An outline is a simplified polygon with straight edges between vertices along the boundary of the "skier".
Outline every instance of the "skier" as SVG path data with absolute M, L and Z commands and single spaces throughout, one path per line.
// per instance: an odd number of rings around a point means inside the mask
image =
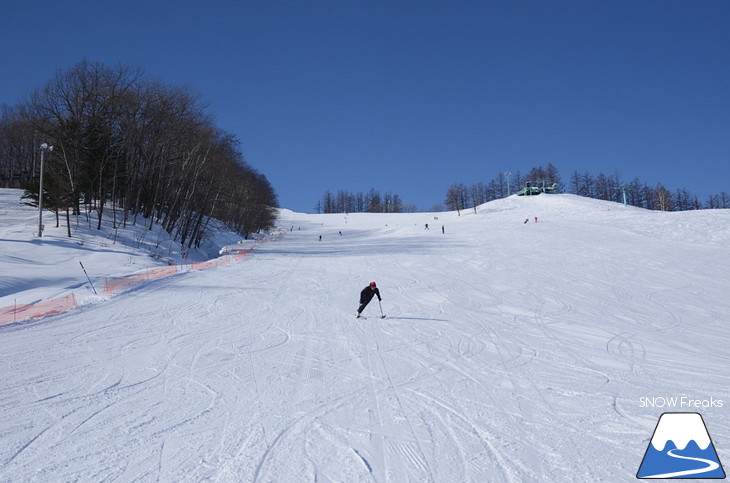
M 356 317 L 359 318 L 362 312 L 376 294 L 380 302 L 382 299 L 378 288 L 377 287 L 375 282 L 373 281 L 366 287 L 361 291 L 360 296 L 360 305 L 357 310 Z

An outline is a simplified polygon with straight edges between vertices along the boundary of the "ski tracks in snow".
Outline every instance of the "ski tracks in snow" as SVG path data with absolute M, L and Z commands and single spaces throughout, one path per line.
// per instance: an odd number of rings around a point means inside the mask
M 644 252 L 599 247 L 600 234 L 582 230 L 577 240 L 552 231 L 550 223 L 484 230 L 452 216 L 447 234 L 391 224 L 357 231 L 355 216 L 318 242 L 316 236 L 335 218 L 321 217 L 274 244 L 264 244 L 241 262 L 204 271 L 181 274 L 44 321 L 11 327 L 4 331 L 13 357 L 1 356 L 9 369 L 4 381 L 4 455 L 0 461 L 0 473 L 14 480 L 235 481 L 579 481 L 620 481 L 634 476 L 627 468 L 641 455 L 625 449 L 646 439 L 651 422 L 636 415 L 637 398 L 643 392 L 685 387 L 726 395 L 727 336 L 717 328 L 724 323 L 724 287 L 708 287 L 701 277 L 693 282 L 689 263 L 677 269 L 672 283 L 653 277 L 654 265 L 641 265 Z M 379 281 L 388 318 L 380 320 L 377 300 L 369 305 L 367 321 L 353 318 L 359 290 L 371 280 Z M 695 291 L 689 308 L 674 301 L 682 290 Z M 714 271 L 710 257 L 699 266 Z M 541 267 L 547 252 L 554 266 Z M 718 354 L 699 352 L 713 346 Z

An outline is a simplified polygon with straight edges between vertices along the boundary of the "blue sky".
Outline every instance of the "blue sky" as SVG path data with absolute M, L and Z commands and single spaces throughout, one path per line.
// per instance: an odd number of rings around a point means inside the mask
M 57 70 L 66 70 L 82 59 L 142 68 L 146 75 L 174 85 L 188 85 L 200 93 L 220 128 L 237 135 L 247 162 L 270 179 L 282 207 L 310 213 L 326 189 L 392 192 L 423 210 L 441 203 L 450 184 L 489 181 L 503 171 L 522 172 L 553 162 L 566 184 L 573 171 L 622 175 L 627 182 L 636 177 L 649 184 L 661 183 L 671 190 L 685 188 L 704 199 L 727 189 L 730 167 L 730 2 L 726 0 L 663 0 L 345 1 L 46 1 L 29 0 L 5 5 L 0 16 L 0 104 L 18 104 L 28 92 L 45 84 Z

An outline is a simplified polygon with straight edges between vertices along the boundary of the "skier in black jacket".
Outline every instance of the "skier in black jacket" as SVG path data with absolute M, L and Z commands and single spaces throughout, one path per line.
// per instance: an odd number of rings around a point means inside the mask
M 360 305 L 357 310 L 356 317 L 360 317 L 362 312 L 376 294 L 380 302 L 382 299 L 379 290 L 377 287 L 375 282 L 373 281 L 366 287 L 361 291 L 360 296 Z

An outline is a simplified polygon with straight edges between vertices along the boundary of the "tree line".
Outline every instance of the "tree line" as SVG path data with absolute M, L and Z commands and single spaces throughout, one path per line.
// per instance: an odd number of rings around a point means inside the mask
M 481 204 L 513 194 L 525 187 L 528 182 L 533 186 L 557 186 L 557 192 L 566 192 L 586 197 L 622 203 L 651 210 L 672 211 L 685 211 L 689 210 L 730 208 L 730 196 L 725 192 L 709 196 L 704 203 L 694 194 L 685 189 L 669 190 L 660 183 L 650 185 L 636 178 L 626 182 L 619 174 L 608 175 L 574 171 L 566 186 L 557 169 L 551 162 L 545 167 L 534 167 L 525 176 L 520 173 L 500 173 L 488 183 L 478 182 L 470 185 L 454 184 L 447 189 L 444 203 L 449 210 L 458 211 L 469 209 L 474 209 Z
M 14 106 L 3 106 L 0 115 L 0 186 L 25 189 L 28 202 L 37 206 L 40 187 L 40 144 L 53 145 L 53 152 L 44 152 L 43 206 L 56 212 L 57 227 L 60 216 L 64 216 L 71 237 L 71 216 L 95 214 L 96 228 L 100 229 L 109 204 L 116 209 L 110 210 L 115 227 L 137 222 L 140 216 L 150 228 L 158 221 L 176 241 L 189 248 L 200 245 L 209 221 L 216 218 L 245 237 L 274 226 L 276 217 L 277 198 L 268 180 L 245 162 L 236 137 L 217 128 L 198 95 L 191 90 L 146 79 L 140 70 L 122 65 L 111 67 L 96 62 L 82 61 L 67 71 L 59 71 L 42 87 L 34 91 L 22 102 Z
M 399 195 L 387 191 L 384 195 L 374 188 L 372 188 L 367 192 L 352 192 L 345 190 L 338 190 L 335 194 L 330 190 L 326 190 L 321 199 L 316 202 L 315 209 L 317 213 L 354 213 L 358 212 L 381 213 L 391 213 L 414 212 L 416 208 L 412 205 L 404 204 Z

